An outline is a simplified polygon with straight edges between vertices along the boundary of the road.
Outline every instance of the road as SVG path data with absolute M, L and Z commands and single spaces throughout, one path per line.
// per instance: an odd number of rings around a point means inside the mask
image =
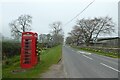
M 118 78 L 118 73 L 120 73 L 120 71 L 118 69 L 118 59 L 115 59 L 99 55 L 95 54 L 82 51 L 79 51 L 68 46 L 63 46 L 63 62 L 67 78 Z

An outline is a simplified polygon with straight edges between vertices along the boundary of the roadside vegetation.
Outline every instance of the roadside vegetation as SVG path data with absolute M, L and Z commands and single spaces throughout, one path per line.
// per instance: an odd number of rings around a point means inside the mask
M 40 74 L 48 70 L 50 66 L 54 65 L 52 64 L 57 64 L 61 57 L 62 49 L 61 43 L 62 45 L 64 38 L 62 27 L 62 23 L 60 21 L 56 21 L 50 24 L 49 25 L 51 29 L 49 34 L 37 34 L 39 35 L 39 39 L 36 47 L 38 47 L 38 49 L 41 49 L 40 61 L 34 68 L 28 69 L 21 69 L 20 64 L 20 54 L 21 44 L 20 40 L 22 36 L 22 32 L 30 32 L 31 30 L 32 20 L 32 16 L 30 15 L 21 15 L 16 19 L 12 20 L 9 24 L 11 31 L 11 36 L 15 39 L 10 41 L 12 42 L 6 41 L 5 43 L 3 39 L 2 42 L 2 61 L 2 76 L 4 79 L 7 78 L 40 78 Z M 18 41 L 20 42 L 15 42 L 14 40 Z
M 0 78 L 2 78 L 2 64 L 0 60 Z
M 15 62 L 16 62 L 16 58 L 18 58 L 15 56 L 20 55 L 20 42 L 14 41 L 2 41 L 2 60 L 3 66 L 6 65 L 10 65 Z M 13 62 L 9 59 L 13 58 L 14 59 Z
M 24 70 L 20 68 L 20 57 L 19 55 L 12 57 L 8 59 L 11 63 L 6 65 L 3 65 L 3 71 L 2 69 L 3 75 L 2 73 L 3 78 L 40 78 L 40 74 L 43 73 L 48 70 L 51 65 L 56 64 L 57 64 L 60 59 L 62 54 L 61 55 L 62 51 L 62 47 L 63 46 L 59 45 L 52 48 L 49 48 L 45 50 L 43 50 L 40 56 L 41 60 L 34 68 L 28 69 L 24 69 Z M 19 72 L 15 72 L 14 74 L 13 70 L 22 70 Z
M 11 31 L 11 36 L 15 39 L 13 40 L 7 41 L 6 42 L 3 38 L 2 43 L 2 76 L 4 79 L 7 78 L 40 78 L 41 74 L 48 70 L 50 66 L 54 65 L 52 64 L 57 64 L 61 58 L 62 52 L 62 45 L 64 38 L 62 37 L 64 37 L 62 29 L 62 23 L 59 21 L 54 22 L 50 24 L 49 25 L 51 29 L 49 34 L 37 34 L 39 35 L 39 39 L 36 47 L 41 50 L 40 61 L 34 68 L 28 69 L 21 69 L 20 64 L 20 54 L 21 44 L 20 40 L 22 36 L 22 32 L 27 32 L 31 31 L 32 16 L 30 15 L 20 15 L 18 18 L 10 22 L 9 24 Z M 19 41 L 18 42 L 14 42 L 16 41 L 14 40 Z
M 73 48 L 77 48 L 76 49 L 85 51 L 97 54 L 110 57 L 115 58 L 120 58 L 120 55 L 117 55 L 120 53 L 110 52 L 106 52 L 102 50 L 99 50 L 88 47 L 82 47 L 72 46 Z
M 106 56 L 115 58 L 119 58 L 120 57 L 118 53 L 120 49 L 118 46 L 118 42 L 119 38 L 117 37 L 111 37 L 105 36 L 103 35 L 110 35 L 114 33 L 115 33 L 115 26 L 116 26 L 112 18 L 108 16 L 104 16 L 106 17 L 102 17 L 88 18 L 78 19 L 72 29 L 68 34 L 68 37 L 66 39 L 66 44 L 70 45 L 75 48 L 77 48 L 81 50 L 87 51 L 98 54 Z M 102 36 L 104 36 L 104 37 L 99 37 Z

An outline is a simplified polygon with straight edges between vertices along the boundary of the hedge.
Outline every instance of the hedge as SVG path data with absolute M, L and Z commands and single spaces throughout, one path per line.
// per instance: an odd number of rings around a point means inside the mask
M 19 42 L 14 42 L 6 41 L 2 41 L 2 59 L 3 59 L 15 56 L 16 55 L 20 54 L 20 47 L 21 47 Z

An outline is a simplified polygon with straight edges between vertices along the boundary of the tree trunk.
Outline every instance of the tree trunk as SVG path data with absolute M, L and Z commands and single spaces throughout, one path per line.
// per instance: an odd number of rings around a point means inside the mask
M 25 32 L 25 26 L 23 26 L 23 32 Z
M 90 39 L 86 40 L 86 46 L 89 46 L 90 44 Z

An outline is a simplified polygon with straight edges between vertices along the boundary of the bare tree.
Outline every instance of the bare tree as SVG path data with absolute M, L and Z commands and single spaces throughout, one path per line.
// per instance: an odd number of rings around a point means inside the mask
M 72 44 L 73 41 L 72 40 L 71 36 L 68 36 L 66 39 L 65 43 L 68 44 Z
M 20 37 L 22 32 L 30 31 L 31 30 L 32 18 L 30 15 L 20 15 L 22 16 L 18 17 L 19 18 L 15 20 L 10 23 L 9 24 L 10 28 L 11 26 L 11 33 L 14 38 L 19 38 Z
M 83 38 L 82 34 L 83 36 L 82 31 L 80 28 L 81 27 L 75 26 L 74 26 L 72 31 L 69 33 L 68 34 L 70 35 L 68 39 L 68 40 L 71 39 L 72 43 L 76 43 L 77 47 L 82 41 L 83 43 Z
M 51 30 L 52 34 L 56 34 L 56 35 L 61 33 L 62 29 L 62 23 L 59 21 L 55 22 L 54 21 L 51 25 L 50 23 L 50 27 L 52 28 L 52 32 Z
M 52 28 L 51 34 L 52 32 L 52 37 L 54 42 L 52 43 L 57 44 L 61 44 L 63 41 L 63 36 L 62 23 L 59 21 L 55 22 L 54 21 L 51 25 L 50 23 L 51 30 Z
M 114 25 L 115 27 L 115 25 L 112 20 L 112 18 L 106 17 L 99 17 L 101 18 L 88 19 L 84 19 L 84 18 L 80 20 L 77 20 L 77 24 L 74 26 L 73 30 L 69 33 L 71 37 L 73 40 L 73 42 L 77 43 L 78 46 L 79 44 L 79 42 L 85 42 L 87 46 L 91 43 L 89 42 L 92 41 L 92 38 L 95 37 L 95 41 L 97 39 L 98 35 L 105 34 L 113 34 L 111 33 L 115 32 Z
M 85 39 L 86 44 L 89 45 L 90 41 L 94 35 L 97 40 L 98 35 L 103 34 L 112 34 L 110 33 L 114 32 L 114 25 L 116 25 L 112 22 L 112 18 L 106 17 L 101 18 L 103 17 L 100 18 L 88 19 L 84 19 L 78 20 L 77 25 L 78 26 L 79 26 L 81 30 L 82 28 L 82 33 L 85 35 L 83 35 Z

